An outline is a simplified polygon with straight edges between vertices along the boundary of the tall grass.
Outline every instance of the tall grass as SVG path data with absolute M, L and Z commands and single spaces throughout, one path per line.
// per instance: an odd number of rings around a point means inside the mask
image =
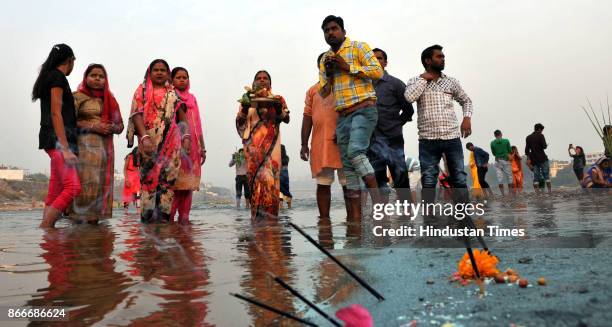
M 581 107 L 587 116 L 597 134 L 602 141 L 604 145 L 606 155 L 610 156 L 612 153 L 612 131 L 609 131 L 605 136 L 603 129 L 607 126 L 611 126 L 608 128 L 612 129 L 612 122 L 611 109 L 609 101 L 609 98 L 606 99 L 607 108 L 605 108 L 603 104 L 600 103 L 601 122 L 598 116 L 589 99 L 587 99 L 588 107 L 582 106 Z M 607 118 L 606 115 L 606 110 L 607 112 Z

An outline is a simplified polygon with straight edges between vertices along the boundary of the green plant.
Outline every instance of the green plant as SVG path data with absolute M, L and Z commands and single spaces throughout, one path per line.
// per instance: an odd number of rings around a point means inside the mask
M 587 98 L 588 108 L 589 110 L 583 106 L 581 107 L 589 119 L 598 136 L 602 139 L 604 146 L 606 155 L 611 157 L 612 153 L 612 119 L 609 101 L 607 98 L 607 121 L 606 118 L 603 104 L 600 104 L 601 122 L 599 119 L 591 103 Z

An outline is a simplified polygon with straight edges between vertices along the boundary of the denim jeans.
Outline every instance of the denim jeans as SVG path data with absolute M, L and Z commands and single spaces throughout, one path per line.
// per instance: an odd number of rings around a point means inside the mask
M 376 135 L 372 137 L 370 147 L 367 154 L 375 172 L 377 183 L 381 193 L 389 193 L 390 190 L 388 186 L 387 167 L 388 167 L 392 177 L 394 186 L 402 200 L 406 199 L 410 190 L 410 186 L 404 152 L 404 141 L 403 136 L 391 138 Z
M 422 198 L 427 202 L 432 202 L 435 197 L 435 188 L 438 181 L 439 171 L 439 164 L 443 154 L 446 156 L 446 162 L 448 166 L 449 178 L 449 182 L 452 188 L 461 189 L 457 192 L 453 191 L 453 197 L 456 202 L 464 202 L 468 201 L 466 179 L 467 174 L 464 170 L 464 163 L 463 148 L 459 138 L 448 140 L 419 140 L 419 159 L 421 167 Z
M 549 160 L 545 161 L 540 163 L 533 164 L 533 177 L 534 185 L 539 183 L 542 180 L 546 182 L 550 182 Z
M 370 174 L 374 174 L 374 170 L 366 155 L 370 142 L 371 136 L 377 123 L 378 114 L 375 106 L 359 109 L 347 116 L 340 115 L 337 122 L 336 132 L 337 142 L 340 152 L 344 170 L 347 180 L 347 188 L 351 190 L 360 190 L 360 178 Z

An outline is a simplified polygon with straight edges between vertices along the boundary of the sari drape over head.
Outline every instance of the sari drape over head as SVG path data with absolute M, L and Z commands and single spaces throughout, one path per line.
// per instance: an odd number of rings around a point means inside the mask
M 182 104 L 173 87 L 168 82 L 162 87 L 154 88 L 150 76 L 150 71 L 147 71 L 146 79 L 137 89 L 134 94 L 130 117 L 131 122 L 128 127 L 128 144 L 133 144 L 133 137 L 135 133 L 135 127 L 132 120 L 135 115 L 142 114 L 146 135 L 150 136 L 156 150 L 153 154 L 147 154 L 141 150 L 140 172 L 141 184 L 141 217 L 144 222 L 168 221 L 173 197 L 172 187 L 178 176 L 180 165 L 180 155 L 181 141 L 179 129 L 176 120 L 176 113 Z
M 99 135 L 83 128 L 79 131 L 78 140 L 79 152 L 78 172 L 83 191 L 75 199 L 71 210 L 79 216 L 95 218 L 108 218 L 112 216 L 114 170 L 114 153 L 113 134 L 107 135 Z M 98 90 L 91 89 L 87 84 L 87 69 L 84 75 L 83 79 L 74 95 L 78 121 L 93 124 L 102 122 L 116 125 L 123 124 L 119 106 L 109 87 L 108 73 L 101 64 L 99 68 L 103 70 L 105 77 L 104 89 Z

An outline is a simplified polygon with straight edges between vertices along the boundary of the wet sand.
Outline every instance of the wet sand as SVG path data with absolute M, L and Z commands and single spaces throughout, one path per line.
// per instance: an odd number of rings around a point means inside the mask
M 228 296 L 229 292 L 250 296 L 282 309 L 308 317 L 325 325 L 314 313 L 268 278 L 266 273 L 271 271 L 330 313 L 348 303 L 361 303 L 372 312 L 377 326 L 399 326 L 415 320 L 421 325 L 438 325 L 448 321 L 466 326 L 519 324 L 526 325 L 558 324 L 575 326 L 581 321 L 591 326 L 601 325 L 612 318 L 604 308 L 611 304 L 608 283 L 611 276 L 612 203 L 608 194 L 587 195 L 576 192 L 562 192 L 542 197 L 527 195 L 513 201 L 497 200 L 489 203 L 488 212 L 477 224 L 496 224 L 506 226 L 524 226 L 529 232 L 527 237 L 488 239 L 503 268 L 512 267 L 533 283 L 540 275 L 549 279 L 549 286 L 521 288 L 503 285 L 489 285 L 487 297 L 479 299 L 472 286 L 459 287 L 447 281 L 464 251 L 452 243 L 396 237 L 376 237 L 372 235 L 373 220 L 367 216 L 361 224 L 346 224 L 343 202 L 333 202 L 331 221 L 319 221 L 315 202 L 307 192 L 295 191 L 294 209 L 283 209 L 278 223 L 265 226 L 252 226 L 248 212 L 225 205 L 197 204 L 192 212 L 192 225 L 142 225 L 134 211 L 114 210 L 114 218 L 103 222 L 98 226 L 76 225 L 62 219 L 57 230 L 45 232 L 39 229 L 40 211 L 0 212 L 0 306 L 69 306 L 70 326 L 107 325 L 247 326 L 296 325 L 289 321 Z M 388 300 L 379 303 L 348 276 L 289 226 L 289 222 L 295 222 L 381 292 Z M 54 325 L 65 326 L 65 322 L 31 322 L 32 326 Z M 411 222 L 396 218 L 388 220 L 387 225 L 397 226 Z M 3 321 L 2 325 L 25 326 L 28 321 Z M 518 264 L 516 260 L 526 256 L 533 258 L 531 264 Z

